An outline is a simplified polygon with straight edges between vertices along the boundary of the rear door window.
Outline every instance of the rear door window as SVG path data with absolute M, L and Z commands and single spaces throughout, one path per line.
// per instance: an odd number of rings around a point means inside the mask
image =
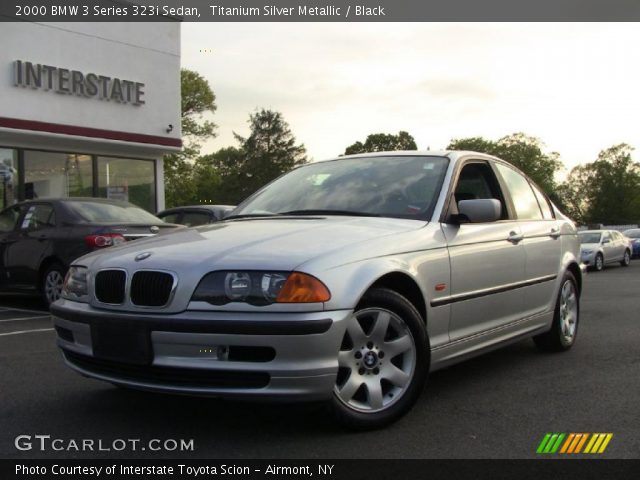
M 55 227 L 55 213 L 52 205 L 48 204 L 36 204 L 29 207 L 21 222 L 20 229 L 23 230 L 37 230 Z
M 518 220 L 541 220 L 543 215 L 535 195 L 527 179 L 515 170 L 503 164 L 496 162 L 496 166 L 504 181 L 510 193 L 516 212 Z
M 544 219 L 549 220 L 554 219 L 554 215 L 549 202 L 546 197 L 541 191 L 535 184 L 530 184 L 538 201 Z

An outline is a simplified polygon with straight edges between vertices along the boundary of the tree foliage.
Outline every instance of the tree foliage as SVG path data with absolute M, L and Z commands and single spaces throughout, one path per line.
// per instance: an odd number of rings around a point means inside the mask
M 197 195 L 194 180 L 193 161 L 200 151 L 202 141 L 215 137 L 216 125 L 212 122 L 204 119 L 204 114 L 216 112 L 215 96 L 207 80 L 198 73 L 187 69 L 181 69 L 181 124 L 183 144 L 183 150 L 178 153 L 164 156 L 165 188 L 166 203 L 168 207 L 193 203 Z
M 201 157 L 198 161 L 197 171 L 214 170 L 220 178 L 216 188 L 210 188 L 206 191 L 198 186 L 198 194 L 206 198 L 213 198 L 215 203 L 236 204 L 277 177 L 297 166 L 307 162 L 305 145 L 298 145 L 295 138 L 281 113 L 266 109 L 262 109 L 249 116 L 250 134 L 246 138 L 234 133 L 240 146 L 224 148 L 212 154 Z
M 358 141 L 346 148 L 344 155 L 373 152 L 407 150 L 417 150 L 417 146 L 413 137 L 407 131 L 400 131 L 397 135 L 381 133 L 372 134 L 368 135 L 364 143 Z
M 471 150 L 496 156 L 511 163 L 530 177 L 556 203 L 562 203 L 557 191 L 557 184 L 555 180 L 555 174 L 563 167 L 559 159 L 559 154 L 554 152 L 548 153 L 543 152 L 544 144 L 537 138 L 521 133 L 515 133 L 494 141 L 485 139 L 481 137 L 475 137 L 452 140 L 447 148 L 451 150 Z
M 640 219 L 640 164 L 632 160 L 631 155 L 633 149 L 629 145 L 622 143 L 613 146 L 600 152 L 597 159 L 593 162 L 574 167 L 564 183 L 560 188 L 568 214 L 575 220 L 581 223 L 625 224 L 638 223 Z

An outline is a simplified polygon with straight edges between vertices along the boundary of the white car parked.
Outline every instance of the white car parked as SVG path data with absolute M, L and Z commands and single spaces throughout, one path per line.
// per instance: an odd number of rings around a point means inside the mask
M 630 240 L 619 232 L 614 230 L 587 230 L 579 232 L 581 256 L 582 262 L 588 267 L 596 271 L 601 271 L 606 264 L 619 263 L 625 267 L 630 264 L 632 253 L 632 246 Z

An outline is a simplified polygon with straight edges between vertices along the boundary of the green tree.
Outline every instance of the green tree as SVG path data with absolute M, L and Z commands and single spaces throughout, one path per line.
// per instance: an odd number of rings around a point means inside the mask
M 207 80 L 198 73 L 187 69 L 181 69 L 181 124 L 183 143 L 183 150 L 178 153 L 164 156 L 165 188 L 166 203 L 168 207 L 198 202 L 194 178 L 193 162 L 199 153 L 202 141 L 215 137 L 216 124 L 203 118 L 206 113 L 212 113 L 216 112 L 215 96 Z
M 209 155 L 201 156 L 196 162 L 194 171 L 196 194 L 199 203 L 224 204 L 237 204 L 242 198 L 238 192 L 242 190 L 242 186 L 246 179 L 246 173 L 240 169 L 244 162 L 245 153 L 240 149 L 235 147 L 225 147 Z
M 557 187 L 556 192 L 558 196 L 562 199 L 562 211 L 578 224 L 585 224 L 589 222 L 589 202 L 587 197 L 587 193 L 594 180 L 593 175 L 593 170 L 587 165 L 578 165 L 571 170 L 566 180 Z
M 600 152 L 597 159 L 593 164 L 593 181 L 590 186 L 589 211 L 590 220 L 593 222 L 615 224 L 635 223 L 639 217 L 637 209 L 638 198 L 640 194 L 640 165 L 632 160 L 631 155 L 633 148 L 626 144 L 618 144 Z
M 358 141 L 346 148 L 344 155 L 373 152 L 388 151 L 411 150 L 417 150 L 417 146 L 413 137 L 407 131 L 400 131 L 397 135 L 380 133 L 372 134 L 368 135 L 364 143 Z
M 640 164 L 632 160 L 631 155 L 633 148 L 626 144 L 622 143 L 606 149 L 600 152 L 596 161 L 585 165 L 574 170 L 567 180 L 567 189 L 571 191 L 574 197 L 579 197 L 585 208 L 584 220 L 588 223 L 621 224 L 637 223 L 639 219 L 638 207 L 640 206 Z M 572 174 L 582 172 L 584 179 L 580 184 L 573 183 L 577 175 Z
M 227 150 L 225 160 L 236 162 L 233 173 L 238 181 L 237 191 L 234 196 L 235 204 L 285 172 L 308 161 L 304 144 L 297 145 L 296 140 L 282 114 L 268 109 L 262 109 L 249 116 L 250 133 L 247 138 L 234 133 L 243 155 L 238 155 Z
M 470 150 L 493 155 L 508 161 L 526 174 L 541 188 L 547 193 L 554 203 L 561 203 L 561 199 L 556 191 L 557 187 L 555 176 L 562 166 L 557 152 L 544 153 L 544 145 L 539 139 L 522 133 L 515 133 L 494 141 L 485 139 L 481 137 L 474 137 L 452 140 L 447 148 L 451 150 Z

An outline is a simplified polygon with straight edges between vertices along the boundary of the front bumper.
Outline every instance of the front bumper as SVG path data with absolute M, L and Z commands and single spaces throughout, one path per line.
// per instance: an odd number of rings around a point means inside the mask
M 61 300 L 51 307 L 52 319 L 58 335 L 57 342 L 69 367 L 85 376 L 133 388 L 174 393 L 240 398 L 255 398 L 293 400 L 318 400 L 330 398 L 338 369 L 337 356 L 351 310 L 304 313 L 251 313 L 208 311 L 187 311 L 171 315 L 128 313 L 98 309 L 82 303 Z
M 586 265 L 588 266 L 592 266 L 595 262 L 595 257 L 597 252 L 586 253 L 582 252 L 581 253 L 581 262 Z

